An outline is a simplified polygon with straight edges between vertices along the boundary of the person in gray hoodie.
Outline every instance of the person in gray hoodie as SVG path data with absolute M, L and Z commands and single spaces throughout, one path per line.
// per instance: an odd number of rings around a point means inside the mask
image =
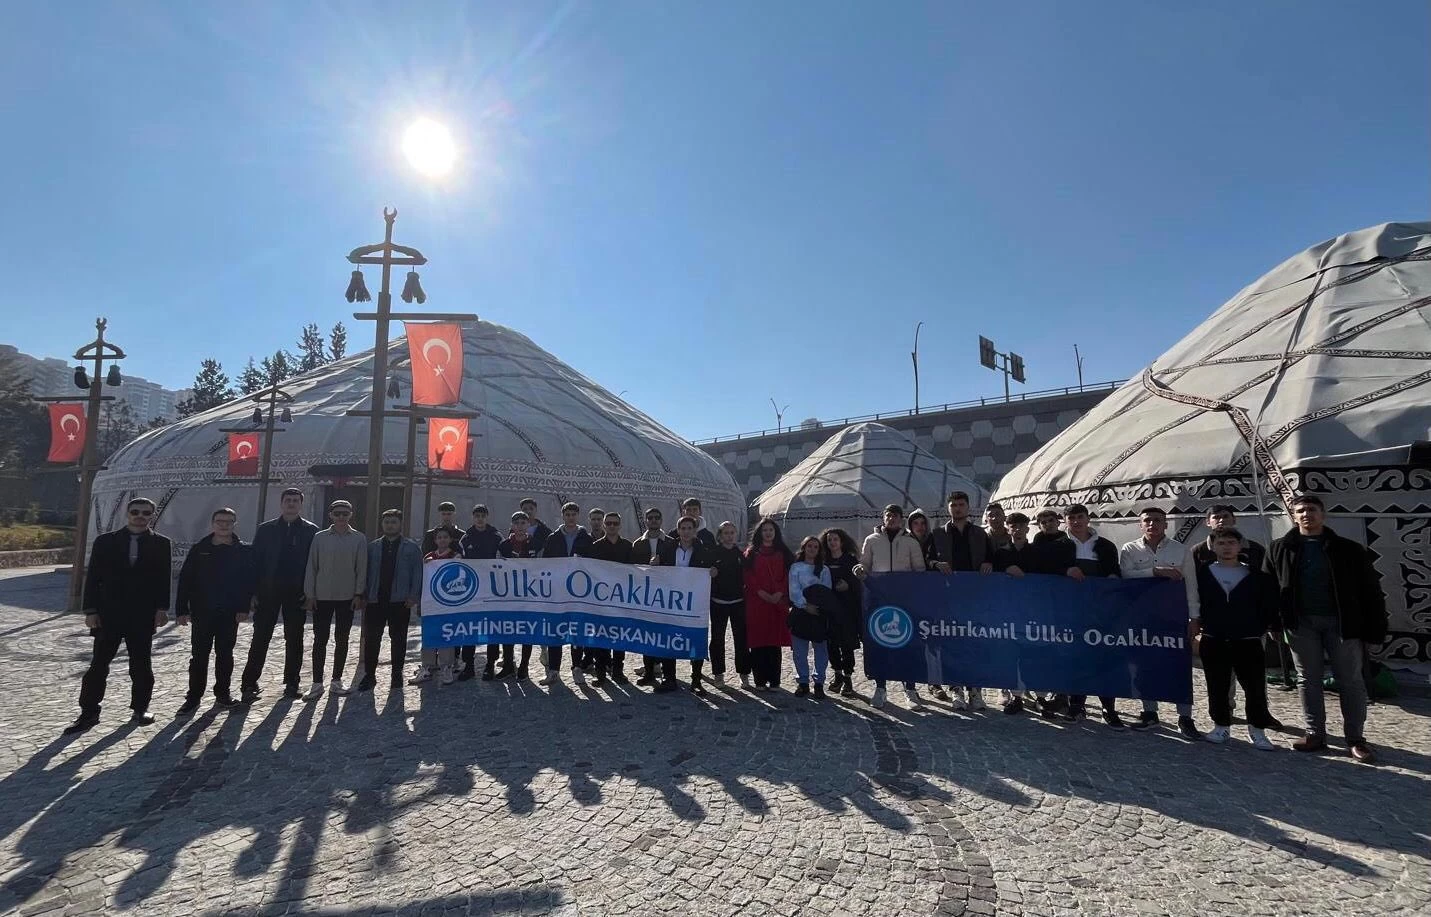
M 367 570 L 367 538 L 351 527 L 352 507 L 347 500 L 336 500 L 329 506 L 330 527 L 314 534 L 308 554 L 304 583 L 306 610 L 313 615 L 312 684 L 306 696 L 308 700 L 316 700 L 323 692 L 324 663 L 330 631 L 334 640 L 332 688 L 336 694 L 348 694 L 342 683 L 355 611 L 362 609 Z

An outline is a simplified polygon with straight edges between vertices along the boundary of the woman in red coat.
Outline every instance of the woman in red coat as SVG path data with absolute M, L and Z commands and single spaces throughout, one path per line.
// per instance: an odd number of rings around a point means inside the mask
M 752 530 L 751 543 L 744 555 L 744 586 L 748 641 L 753 676 L 757 690 L 773 690 L 779 685 L 782 662 L 782 648 L 791 646 L 791 637 L 786 622 L 790 608 L 788 574 L 794 559 L 793 554 L 784 542 L 778 524 L 766 517 Z

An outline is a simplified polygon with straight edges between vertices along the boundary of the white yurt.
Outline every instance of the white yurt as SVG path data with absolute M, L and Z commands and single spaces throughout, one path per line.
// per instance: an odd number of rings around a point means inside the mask
M 482 502 L 491 508 L 491 524 L 502 527 L 523 498 L 536 498 L 542 520 L 553 526 L 560 523 L 559 506 L 570 500 L 587 510 L 596 507 L 621 513 L 627 538 L 642 530 L 644 509 L 657 505 L 673 524 L 683 497 L 700 498 L 707 517 L 743 519 L 743 497 L 727 471 L 714 459 L 645 414 L 617 398 L 509 327 L 481 321 L 462 324 L 463 378 L 460 404 L 452 409 L 479 414 L 469 421 L 473 452 L 469 475 L 435 480 L 427 508 L 435 525 L 437 503 L 449 500 L 458 504 L 458 523 L 469 525 L 471 506 Z M 174 540 L 178 557 L 209 530 L 211 510 L 228 505 L 240 514 L 238 533 L 246 540 L 253 536 L 259 488 L 256 482 L 227 479 L 227 429 L 260 429 L 251 419 L 255 403 L 243 398 L 145 434 L 116 453 L 96 481 L 93 506 L 96 532 L 119 526 L 126 501 L 136 495 L 147 495 L 160 505 L 157 529 Z M 277 515 L 281 489 L 295 485 L 305 492 L 305 515 L 324 526 L 324 508 L 332 499 L 349 499 L 359 514 L 365 509 L 369 432 L 368 417 L 346 415 L 350 409 L 367 410 L 371 396 L 372 351 L 366 351 L 281 383 L 292 398 L 291 419 L 273 439 L 273 466 L 263 518 Z M 384 421 L 384 507 L 402 505 L 408 426 L 406 415 L 389 416 Z M 391 377 L 398 379 L 400 394 L 389 406 L 407 404 L 412 370 L 405 338 L 390 344 Z M 428 489 L 419 483 L 414 492 L 408 533 L 420 530 Z M 426 432 L 418 432 L 416 469 L 425 474 Z
M 786 542 L 793 545 L 806 535 L 816 534 L 828 527 L 842 528 L 858 541 L 882 521 L 883 509 L 893 502 L 909 511 L 922 508 L 935 526 L 947 521 L 946 499 L 952 491 L 968 492 L 973 515 L 984 505 L 988 493 L 899 430 L 870 421 L 843 428 L 780 478 L 752 503 L 761 517 L 771 517 L 781 526 Z
M 1372 548 L 1390 611 L 1390 637 L 1376 652 L 1386 664 L 1420 668 L 1431 661 L 1431 513 L 1431 307 L 1431 223 L 1389 223 L 1337 237 L 1297 254 L 1243 290 L 1141 373 L 1005 476 L 995 494 L 1008 510 L 1085 503 L 1102 533 L 1118 541 L 1136 537 L 1136 513 L 1147 504 L 1161 506 L 1175 518 L 1170 530 L 1182 541 L 1204 538 L 1203 516 L 1212 505 L 1231 504 L 1239 514 L 1239 526 L 1262 541 L 1288 531 L 1287 503 L 1294 493 L 1313 492 L 1326 503 L 1331 528 Z

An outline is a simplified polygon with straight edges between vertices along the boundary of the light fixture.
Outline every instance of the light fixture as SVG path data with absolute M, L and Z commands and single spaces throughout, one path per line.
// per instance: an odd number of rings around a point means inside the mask
M 406 281 L 401 294 L 402 301 L 411 304 L 415 299 L 418 304 L 424 304 L 427 296 L 421 287 L 418 271 L 410 270 L 407 275 Z
M 116 387 L 120 386 L 122 382 L 121 374 L 117 364 L 112 364 L 109 369 L 106 378 L 106 382 L 109 386 Z
M 395 400 L 401 397 L 401 392 L 399 383 L 396 378 L 390 378 L 387 389 L 387 397 Z
M 345 295 L 348 302 L 370 302 L 371 298 L 365 284 L 361 269 L 353 269 L 350 282 Z
M 77 387 L 81 389 L 90 389 L 90 381 L 83 366 L 76 366 L 74 373 L 74 382 Z
M 261 424 L 263 421 L 263 413 L 261 407 L 257 406 L 253 409 L 253 413 L 251 419 L 254 424 Z
M 292 422 L 292 417 L 290 409 L 285 406 L 282 411 L 280 417 L 281 422 L 286 424 Z

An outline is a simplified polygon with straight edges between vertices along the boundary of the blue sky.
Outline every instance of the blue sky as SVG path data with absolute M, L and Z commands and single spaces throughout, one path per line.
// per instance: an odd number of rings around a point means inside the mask
M 1030 390 L 1073 384 L 1078 342 L 1089 382 L 1133 374 L 1244 285 L 1287 256 L 1338 233 L 1389 220 L 1426 219 L 1431 196 L 1431 14 L 1424 2 L 1381 0 L 1369 16 L 1342 2 L 1092 3 L 533 3 L 414 5 L 399 17 L 377 4 L 30 4 L 11 7 L 0 41 L 0 171 L 8 177 L 0 233 L 0 340 L 41 355 L 63 355 L 90 336 L 94 314 L 108 314 L 113 338 L 136 354 L 129 371 L 179 388 L 210 355 L 236 374 L 246 357 L 293 345 L 301 322 L 347 320 L 355 344 L 366 334 L 343 299 L 349 249 L 381 238 L 381 206 L 399 207 L 398 238 L 425 251 L 428 308 L 469 311 L 510 326 L 688 437 L 772 427 L 770 396 L 789 406 L 786 422 L 904 408 L 913 401 L 909 346 L 920 319 L 921 400 L 928 405 L 999 392 L 1002 380 L 976 363 L 978 333 L 1026 356 Z M 422 114 L 448 123 L 463 149 L 457 172 L 437 185 L 414 174 L 397 151 L 403 126 Z

